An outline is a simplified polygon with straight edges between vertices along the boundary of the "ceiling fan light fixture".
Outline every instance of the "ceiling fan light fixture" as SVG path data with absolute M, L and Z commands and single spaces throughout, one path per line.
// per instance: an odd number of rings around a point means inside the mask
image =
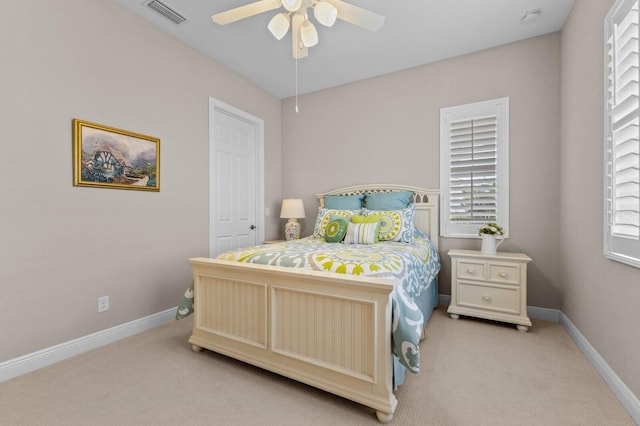
M 300 28 L 300 37 L 302 42 L 305 47 L 310 47 L 315 46 L 318 42 L 318 34 L 316 29 L 314 25 L 308 20 L 303 22 Z
M 337 18 L 337 11 L 336 7 L 332 4 L 326 1 L 321 1 L 316 3 L 314 7 L 314 15 L 317 21 L 321 24 L 325 26 L 329 27 L 333 26 Z
M 281 40 L 287 33 L 289 29 L 290 25 L 289 16 L 285 13 L 279 13 L 272 18 L 268 24 L 268 28 L 272 34 L 277 40 Z
M 302 0 L 282 0 L 282 6 L 287 10 L 291 12 L 294 12 L 301 8 L 302 3 Z
M 267 25 L 268 30 L 278 40 L 282 40 L 291 29 L 292 57 L 297 60 L 308 56 L 308 48 L 314 46 L 319 43 L 317 28 L 317 24 L 329 27 L 333 26 L 338 19 L 371 31 L 376 31 L 381 28 L 385 20 L 383 16 L 351 4 L 347 1 L 339 0 L 253 0 L 253 2 L 217 13 L 212 16 L 213 22 L 219 25 L 224 25 L 274 10 L 276 15 L 271 17 Z M 312 9 L 316 23 L 309 21 L 309 9 Z

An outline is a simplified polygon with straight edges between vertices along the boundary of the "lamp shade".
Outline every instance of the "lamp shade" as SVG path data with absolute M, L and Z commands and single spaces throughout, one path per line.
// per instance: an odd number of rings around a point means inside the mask
M 314 25 L 310 21 L 307 20 L 303 22 L 300 28 L 300 37 L 302 42 L 305 47 L 310 47 L 315 46 L 318 42 L 318 34 L 316 29 Z
M 282 0 L 282 6 L 289 11 L 293 12 L 298 10 L 301 6 L 302 4 L 302 0 Z
M 285 36 L 289 29 L 290 23 L 288 15 L 284 13 L 279 13 L 272 18 L 268 24 L 268 28 L 273 35 L 276 39 L 281 40 Z
M 328 2 L 324 1 L 319 1 L 314 7 L 314 15 L 317 21 L 321 24 L 325 26 L 329 27 L 333 26 L 336 20 L 337 16 L 337 11 L 336 7 L 332 4 Z
M 283 218 L 305 218 L 305 214 L 303 202 L 301 199 L 283 199 L 280 217 Z

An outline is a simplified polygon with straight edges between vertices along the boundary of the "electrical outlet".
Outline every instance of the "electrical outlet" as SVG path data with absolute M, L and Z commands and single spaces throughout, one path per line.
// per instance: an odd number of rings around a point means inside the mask
M 98 312 L 104 312 L 109 310 L 109 296 L 103 296 L 98 298 Z

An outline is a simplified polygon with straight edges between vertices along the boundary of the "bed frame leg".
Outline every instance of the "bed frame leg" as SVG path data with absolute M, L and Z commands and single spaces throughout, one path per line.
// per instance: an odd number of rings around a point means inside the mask
M 390 423 L 393 418 L 394 414 L 392 413 L 388 413 L 380 411 L 376 411 L 376 416 L 379 422 L 385 424 Z

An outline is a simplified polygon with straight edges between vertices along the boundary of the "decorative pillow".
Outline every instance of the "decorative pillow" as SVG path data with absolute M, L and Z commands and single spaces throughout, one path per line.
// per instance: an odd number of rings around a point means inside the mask
M 377 222 L 365 223 L 356 223 L 352 222 L 348 224 L 347 231 L 344 240 L 344 244 L 373 244 L 378 242 L 378 233 L 380 222 L 376 221 Z
M 413 193 L 409 191 L 398 191 L 396 192 L 390 192 L 368 193 L 366 194 L 365 203 L 366 208 L 370 210 L 395 210 L 404 209 L 408 207 L 413 197 Z
M 317 238 L 321 237 L 324 238 L 327 225 L 331 221 L 332 215 L 339 216 L 347 218 L 351 218 L 355 214 L 360 214 L 362 209 L 350 210 L 342 210 L 330 209 L 322 207 L 318 207 L 318 213 L 314 229 L 313 236 Z
M 370 218 L 380 218 L 379 241 L 390 241 L 413 242 L 414 225 L 415 205 L 411 204 L 409 207 L 399 210 L 375 211 L 364 209 L 364 213 Z
M 358 214 L 354 214 L 350 219 L 351 222 L 356 223 L 372 223 L 379 222 L 381 219 L 372 215 Z M 366 211 L 366 209 L 363 210 Z
M 336 243 L 340 242 L 344 239 L 350 219 L 346 218 L 336 215 L 331 215 L 331 219 L 327 225 L 325 232 L 325 241 L 331 243 Z
M 356 209 L 361 209 L 363 200 L 365 196 L 363 194 L 359 195 L 348 196 L 332 195 L 324 195 L 324 208 L 343 210 Z
M 351 219 L 352 222 L 360 224 L 365 223 L 376 223 L 380 224 L 381 220 L 381 217 L 373 216 L 358 215 L 354 215 Z M 379 242 L 379 234 L 376 234 L 375 239 L 375 243 Z M 367 209 L 363 209 L 363 213 L 365 210 Z M 378 225 L 378 229 L 379 231 L 379 227 Z

